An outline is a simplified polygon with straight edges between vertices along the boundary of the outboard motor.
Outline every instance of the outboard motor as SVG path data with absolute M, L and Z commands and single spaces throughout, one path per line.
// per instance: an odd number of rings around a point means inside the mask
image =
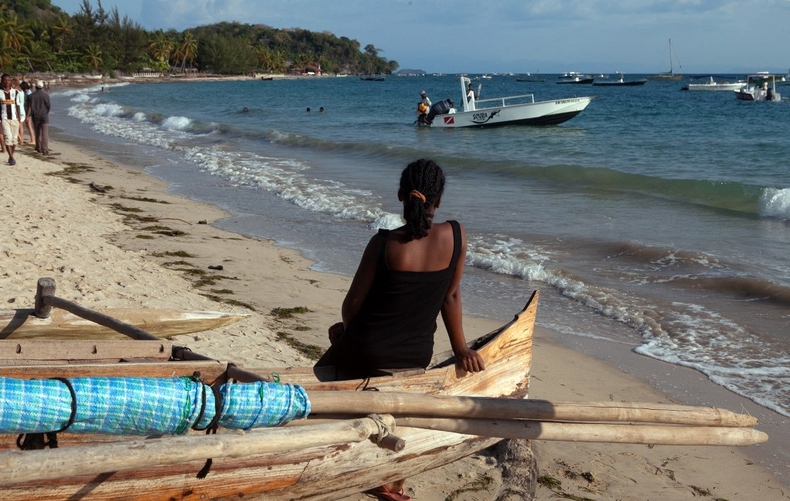
M 435 116 L 438 115 L 448 114 L 453 107 L 453 103 L 451 99 L 446 99 L 446 100 L 438 102 L 432 105 L 427 117 L 426 118 L 426 123 L 431 124 Z

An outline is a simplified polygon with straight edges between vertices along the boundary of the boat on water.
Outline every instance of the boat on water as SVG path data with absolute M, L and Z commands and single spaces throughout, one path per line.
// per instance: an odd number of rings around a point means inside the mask
M 516 81 L 521 82 L 544 82 L 545 78 L 542 77 L 537 75 L 533 75 L 529 72 L 524 75 L 516 78 Z
M 361 75 L 360 80 L 367 81 L 385 81 L 385 77 L 381 76 L 362 76 Z
M 698 91 L 736 91 L 746 86 L 746 81 L 742 80 L 738 80 L 733 82 L 727 81 L 716 81 L 712 75 L 707 77 L 707 81 L 697 83 L 693 81 L 695 77 L 689 77 L 693 80 L 688 84 L 683 86 L 681 90 Z
M 672 46 L 672 41 L 673 40 L 669 39 L 669 48 L 670 70 L 666 72 L 651 76 L 647 76 L 647 80 L 654 81 L 680 81 L 683 79 L 683 75 L 675 74 L 674 70 L 673 59 L 674 54 Z
M 755 74 L 747 75 L 746 85 L 735 91 L 735 95 L 738 100 L 745 101 L 781 101 L 782 97 L 780 93 L 776 91 L 777 81 L 784 76 L 778 75 L 767 72 L 760 72 Z
M 475 97 L 467 98 L 467 87 L 471 82 L 468 77 L 460 76 L 460 84 L 463 107 L 461 111 L 455 109 L 452 100 L 448 99 L 434 104 L 426 117 L 425 124 L 433 128 L 484 127 L 507 125 L 556 125 L 571 119 L 583 111 L 595 97 L 575 97 L 536 102 L 533 94 L 529 94 L 483 99 Z
M 577 72 L 568 72 L 558 76 L 556 84 L 590 84 L 594 82 L 594 77 L 590 75 L 575 73 Z
M 596 79 L 593 83 L 594 86 L 639 86 L 644 85 L 647 81 L 647 79 L 624 80 L 624 74 L 620 72 L 616 72 L 619 76 L 617 80 L 603 80 L 599 81 Z

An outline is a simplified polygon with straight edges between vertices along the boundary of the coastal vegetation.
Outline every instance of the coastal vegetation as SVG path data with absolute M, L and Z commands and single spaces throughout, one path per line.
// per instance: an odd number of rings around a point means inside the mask
M 0 66 L 5 73 L 48 72 L 101 74 L 113 77 L 116 72 L 127 74 L 146 71 L 161 73 L 181 74 L 198 72 L 225 75 L 235 75 L 259 72 L 307 74 L 311 73 L 390 74 L 398 69 L 398 63 L 381 57 L 381 50 L 370 44 L 362 48 L 360 42 L 325 31 L 318 33 L 298 28 L 278 29 L 262 24 L 244 24 L 236 22 L 223 22 L 178 31 L 174 29 L 149 31 L 127 16 L 121 17 L 116 7 L 107 11 L 98 0 L 95 6 L 91 0 L 83 0 L 79 11 L 70 16 L 48 0 L 8 0 L 0 4 Z

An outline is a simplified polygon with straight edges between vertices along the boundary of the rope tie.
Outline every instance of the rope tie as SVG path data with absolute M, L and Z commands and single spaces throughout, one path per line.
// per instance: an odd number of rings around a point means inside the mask
M 215 400 L 215 416 L 205 429 L 207 434 L 216 434 L 222 411 L 223 403 L 222 395 L 219 388 L 215 386 L 210 386 L 214 394 Z M 205 463 L 202 469 L 197 473 L 196 478 L 201 479 L 205 478 L 208 474 L 213 462 L 213 458 L 208 458 Z
M 376 442 L 379 446 L 384 439 L 384 438 L 390 434 L 392 430 L 390 428 L 384 421 L 380 414 L 371 414 L 367 416 L 367 417 L 373 420 L 377 426 L 378 430 Z

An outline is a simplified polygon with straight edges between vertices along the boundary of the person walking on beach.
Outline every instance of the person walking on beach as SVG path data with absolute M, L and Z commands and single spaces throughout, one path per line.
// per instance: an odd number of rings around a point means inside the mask
M 19 137 L 19 128 L 21 123 L 25 121 L 23 97 L 22 91 L 12 88 L 10 75 L 4 73 L 0 79 L 0 84 L 2 87 L 2 101 L 0 104 L 0 116 L 5 144 L 5 148 L 8 154 L 8 165 L 15 165 L 16 161 L 14 157 L 15 150 Z
M 393 230 L 380 230 L 368 243 L 342 306 L 342 321 L 329 328 L 329 337 L 332 345 L 314 366 L 319 367 L 334 366 L 338 379 L 364 378 L 374 376 L 384 369 L 427 367 L 432 357 L 437 315 L 441 314 L 459 367 L 469 372 L 485 370 L 484 362 L 478 353 L 467 346 L 463 329 L 460 285 L 466 253 L 466 238 L 464 228 L 456 220 L 434 224 L 435 212 L 441 204 L 445 178 L 441 168 L 431 160 L 421 159 L 409 164 L 401 175 L 398 198 L 402 202 L 405 225 Z M 411 499 L 403 493 L 404 480 L 400 480 L 368 491 L 380 499 L 400 501 Z
M 44 155 L 49 155 L 48 142 L 48 131 L 49 113 L 51 108 L 49 95 L 44 89 L 44 82 L 39 80 L 36 84 L 37 91 L 30 95 L 32 120 L 35 133 L 35 137 L 36 151 Z
M 30 96 L 32 93 L 32 86 L 28 81 L 24 81 L 19 85 L 20 89 L 24 94 L 24 103 L 25 115 L 26 117 L 24 123 L 20 123 L 19 145 L 25 144 L 24 138 L 25 132 L 26 129 L 29 136 L 28 143 L 35 145 L 34 134 L 30 110 Z

